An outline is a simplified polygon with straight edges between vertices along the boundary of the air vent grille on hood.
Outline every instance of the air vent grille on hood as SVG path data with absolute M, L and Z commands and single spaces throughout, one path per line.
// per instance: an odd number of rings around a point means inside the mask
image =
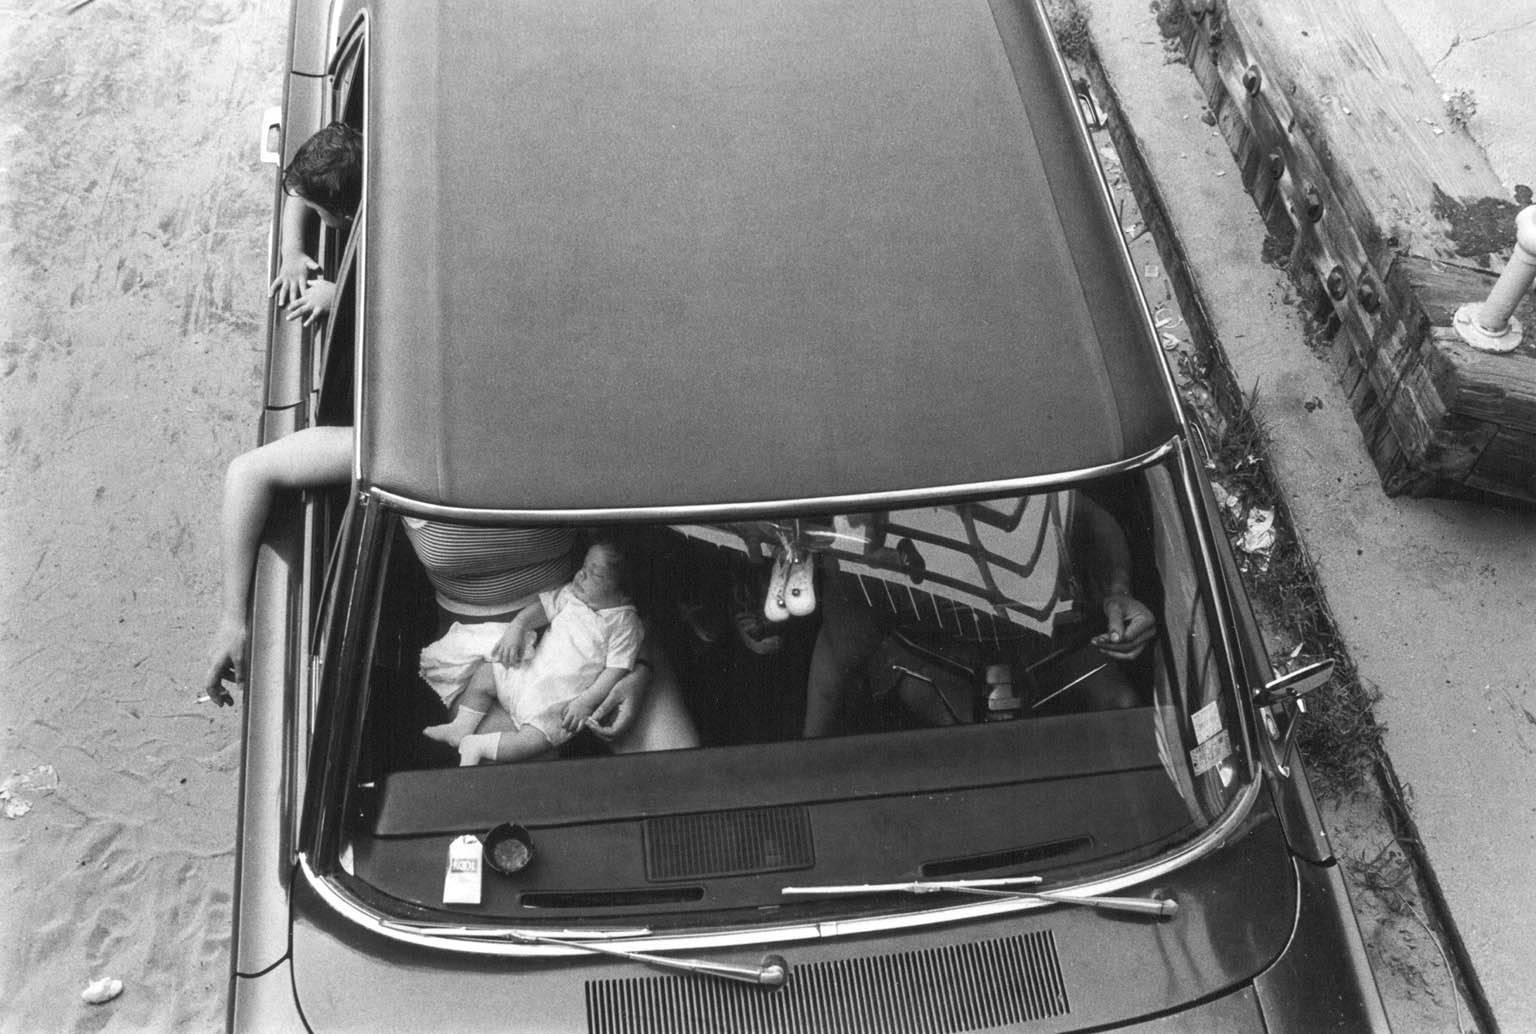
M 886 955 L 793 965 L 785 987 L 772 991 L 697 975 L 654 977 L 590 982 L 585 986 L 589 1034 L 647 1034 L 652 1031 L 748 1034 L 955 1034 L 1065 1015 L 1070 1009 L 1052 933 L 1048 930 L 1013 937 Z
M 653 881 L 700 878 L 787 870 L 809 867 L 814 861 L 809 819 L 799 806 L 726 811 L 664 817 L 647 820 L 644 827 L 647 878 Z

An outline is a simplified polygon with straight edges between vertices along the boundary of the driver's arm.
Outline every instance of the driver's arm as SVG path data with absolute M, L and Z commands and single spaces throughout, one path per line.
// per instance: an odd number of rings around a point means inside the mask
M 1095 646 L 1105 654 L 1119 660 L 1129 660 L 1139 655 L 1155 633 L 1155 619 L 1150 609 L 1132 595 L 1132 557 L 1125 533 L 1113 515 L 1084 494 L 1079 493 L 1076 502 L 1089 542 L 1089 557 L 1096 588 L 1101 599 L 1106 620 L 1106 631 L 1094 639 Z

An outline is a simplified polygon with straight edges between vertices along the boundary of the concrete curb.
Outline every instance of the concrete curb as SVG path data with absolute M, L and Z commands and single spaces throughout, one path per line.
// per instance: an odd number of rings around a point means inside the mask
M 1245 404 L 1243 392 L 1212 323 L 1208 303 L 1164 204 L 1162 193 L 1128 125 L 1118 93 L 1098 57 L 1092 43 L 1080 60 L 1087 70 L 1095 99 L 1106 113 L 1106 126 L 1116 146 L 1143 219 L 1151 232 L 1197 350 L 1215 374 L 1212 392 L 1224 416 L 1235 418 Z M 1400 779 L 1385 751 L 1377 751 L 1372 774 L 1394 820 L 1395 839 L 1414 865 L 1416 879 L 1430 904 L 1430 920 L 1443 932 L 1458 980 L 1483 1034 L 1497 1034 L 1499 1027 L 1464 940 L 1448 907 L 1443 888 L 1427 855 Z M 1278 522 L 1295 529 L 1296 523 L 1282 494 L 1275 499 Z M 1325 597 L 1317 601 L 1342 648 L 1342 641 Z M 1357 679 L 1347 692 L 1365 695 Z M 1343 658 L 1349 671 L 1354 671 L 1353 662 Z M 1298 534 L 1297 544 L 1305 553 L 1305 545 Z

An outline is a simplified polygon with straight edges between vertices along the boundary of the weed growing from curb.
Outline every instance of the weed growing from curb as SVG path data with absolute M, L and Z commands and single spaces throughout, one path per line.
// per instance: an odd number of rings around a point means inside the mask
M 1224 416 L 1220 435 L 1212 441 L 1212 478 L 1250 507 L 1262 507 L 1275 512 L 1275 541 L 1263 563 L 1238 551 L 1245 585 L 1256 607 L 1260 610 L 1270 641 L 1278 647 L 1277 667 L 1329 657 L 1335 659 L 1335 672 L 1330 684 L 1307 698 L 1309 717 L 1302 720 L 1298 743 L 1310 771 L 1319 775 L 1327 792 L 1342 793 L 1360 788 L 1383 755 L 1382 730 L 1370 710 L 1380 695 L 1362 683 L 1341 639 L 1310 557 L 1294 534 L 1293 523 L 1269 461 L 1270 439 L 1256 410 L 1257 394 L 1250 392 Z M 1234 540 L 1243 533 L 1231 510 L 1222 508 L 1227 535 Z
M 1052 30 L 1063 54 L 1070 61 L 1081 63 L 1086 59 L 1092 43 L 1087 17 L 1072 0 L 1047 0 L 1045 6 Z

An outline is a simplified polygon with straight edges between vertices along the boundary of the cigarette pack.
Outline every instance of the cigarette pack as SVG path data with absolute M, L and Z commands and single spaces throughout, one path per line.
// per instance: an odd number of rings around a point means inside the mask
M 481 900 L 483 852 L 481 841 L 471 833 L 457 837 L 450 843 L 443 895 L 443 904 L 479 904 Z

